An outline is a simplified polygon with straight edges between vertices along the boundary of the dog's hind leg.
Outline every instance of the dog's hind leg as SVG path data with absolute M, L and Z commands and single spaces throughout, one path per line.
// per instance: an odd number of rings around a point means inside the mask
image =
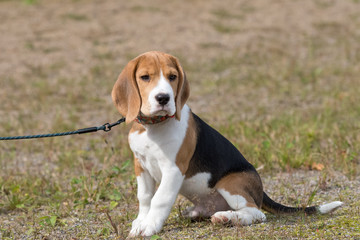
M 256 172 L 241 172 L 237 173 L 232 173 L 224 177 L 217 183 L 215 187 L 217 190 L 227 202 L 231 209 L 227 211 L 219 211 L 212 215 L 211 221 L 216 224 L 250 225 L 251 224 L 266 221 L 266 216 L 260 211 L 263 195 L 263 191 L 260 178 Z
M 224 224 L 241 225 L 246 226 L 255 223 L 265 222 L 266 218 L 265 214 L 260 211 L 257 206 L 252 206 L 248 204 L 246 200 L 243 203 L 244 207 L 237 209 L 225 211 L 220 211 L 215 213 L 211 218 L 212 223 L 217 224 Z M 231 195 L 226 197 L 229 202 L 234 201 L 234 200 L 239 202 L 239 198 L 243 197 L 239 195 Z

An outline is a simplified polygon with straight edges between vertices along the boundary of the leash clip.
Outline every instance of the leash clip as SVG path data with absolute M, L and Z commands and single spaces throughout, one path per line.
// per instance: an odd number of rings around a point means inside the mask
M 102 130 L 106 132 L 109 132 L 112 128 L 113 127 L 122 123 L 123 122 L 125 122 L 125 118 L 122 118 L 120 119 L 116 122 L 109 124 L 111 123 L 106 123 L 102 126 L 103 128 Z
M 112 124 L 106 123 L 103 125 L 104 127 L 103 131 L 105 132 L 109 132 L 111 130 L 112 126 Z

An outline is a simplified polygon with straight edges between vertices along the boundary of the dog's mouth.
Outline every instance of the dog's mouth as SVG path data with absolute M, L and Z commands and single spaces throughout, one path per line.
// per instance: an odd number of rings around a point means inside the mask
M 160 105 L 154 110 L 156 111 L 154 111 L 147 117 L 160 116 L 172 115 L 175 113 L 172 113 L 169 107 L 165 105 L 166 106 L 162 106 Z
M 161 106 L 161 109 L 153 113 L 152 116 L 163 116 L 168 115 L 170 114 L 167 108 L 166 110 L 166 107 L 162 106 Z
M 175 114 L 169 115 L 167 111 L 161 111 L 157 112 L 157 115 L 153 115 L 149 116 L 143 115 L 140 111 L 140 113 L 136 119 L 134 120 L 137 122 L 141 124 L 156 124 L 164 121 L 175 116 Z M 163 112 L 165 113 L 160 113 Z
M 140 110 L 140 112 L 141 116 L 146 117 L 160 117 L 169 115 L 170 116 L 174 115 L 176 111 L 175 104 L 174 104 L 170 102 L 164 105 L 158 103 L 152 104 L 147 104 L 142 106 Z
M 140 111 L 139 115 L 140 117 L 144 117 L 148 118 L 157 117 L 170 116 L 176 114 L 174 113 L 173 113 L 169 107 L 165 106 L 158 105 L 157 108 L 152 111 L 148 112 L 149 113 L 145 113 L 141 111 Z

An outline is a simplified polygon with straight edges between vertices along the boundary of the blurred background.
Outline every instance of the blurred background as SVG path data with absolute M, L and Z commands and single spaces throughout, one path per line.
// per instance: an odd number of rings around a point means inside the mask
M 264 184 L 275 198 L 290 204 L 298 204 L 304 194 L 309 202 L 337 200 L 341 196 L 352 199 L 359 185 L 360 111 L 360 0 L 346 0 L 264 1 L 258 0 L 220 1 L 212 0 L 156 1 L 14 0 L 0 0 L 0 136 L 7 136 L 68 131 L 115 121 L 120 118 L 111 100 L 111 91 L 118 75 L 129 60 L 146 51 L 159 50 L 175 55 L 182 64 L 191 86 L 191 95 L 188 103 L 192 110 L 233 142 L 250 162 L 260 169 L 260 174 L 269 178 Z M 121 125 L 106 133 L 48 139 L 0 142 L 0 236 L 9 238 L 40 237 L 120 237 L 126 235 L 137 212 L 136 185 L 133 174 L 132 155 L 127 143 L 128 126 Z M 171 229 L 179 225 L 203 238 L 207 236 L 232 236 L 244 230 L 230 229 L 216 231 L 205 223 L 196 223 L 209 232 L 200 233 L 192 223 L 178 221 L 174 212 L 164 235 L 180 239 L 194 235 Z M 359 220 L 358 213 L 348 225 L 349 236 L 354 236 Z M 288 232 L 281 232 L 282 236 L 299 237 L 296 227 L 292 226 Z M 118 235 L 106 213 L 111 212 L 118 228 Z M 259 228 L 246 229 L 247 236 L 258 235 Z M 299 183 L 297 187 L 285 182 L 289 178 Z M 359 211 L 360 202 L 356 200 L 352 209 Z M 178 206 L 190 204 L 180 198 Z M 339 221 L 349 218 L 350 210 Z M 327 230 L 321 229 L 320 234 L 327 234 Z M 330 186 L 344 186 L 342 190 Z M 92 224 L 93 228 L 88 229 L 86 224 Z M 278 186 L 271 186 L 277 181 Z

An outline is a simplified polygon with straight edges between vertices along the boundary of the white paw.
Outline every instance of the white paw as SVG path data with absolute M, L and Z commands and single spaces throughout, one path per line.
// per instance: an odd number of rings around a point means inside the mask
M 148 237 L 153 235 L 160 231 L 160 228 L 159 230 L 155 227 L 157 226 L 152 225 L 149 225 L 145 226 L 141 233 L 141 236 Z
M 129 237 L 132 237 L 139 236 L 141 232 L 141 224 L 144 219 L 141 217 L 137 217 L 132 223 L 132 227 L 130 233 L 129 232 Z
M 151 236 L 160 231 L 162 227 L 162 223 L 157 221 L 153 218 L 148 218 L 142 222 L 141 225 L 141 236 Z
M 237 224 L 245 226 L 250 225 L 254 223 L 257 223 L 266 221 L 266 216 L 259 210 L 255 208 L 247 207 L 249 208 L 245 208 L 235 211 L 220 211 L 215 213 L 211 218 L 211 222 L 215 224 L 226 224 L 230 223 L 233 224 Z
M 232 216 L 232 211 L 218 211 L 220 212 L 216 212 L 211 218 L 211 222 L 214 224 L 223 224 L 230 223 Z
M 153 219 L 150 219 L 149 218 L 142 220 L 143 219 L 138 219 L 134 220 L 132 224 L 132 228 L 129 234 L 129 237 L 143 236 L 146 237 L 151 236 L 155 234 L 161 230 L 162 226 L 162 224 L 157 222 Z

